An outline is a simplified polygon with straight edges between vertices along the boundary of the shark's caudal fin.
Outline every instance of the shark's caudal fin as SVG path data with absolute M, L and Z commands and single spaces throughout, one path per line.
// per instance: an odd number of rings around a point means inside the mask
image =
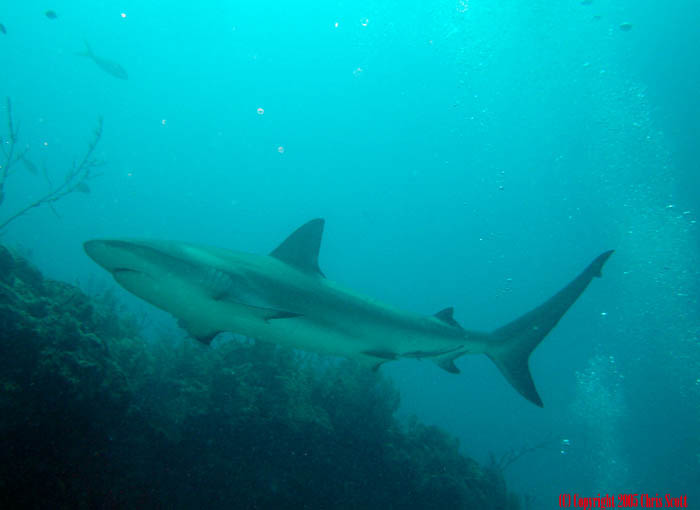
M 544 303 L 519 318 L 492 332 L 492 340 L 486 352 L 514 388 L 527 399 L 542 408 L 543 404 L 538 394 L 531 376 L 528 363 L 531 353 L 551 330 L 586 288 L 593 278 L 602 276 L 601 268 L 614 251 L 610 250 L 601 254 L 577 277 L 561 290 Z

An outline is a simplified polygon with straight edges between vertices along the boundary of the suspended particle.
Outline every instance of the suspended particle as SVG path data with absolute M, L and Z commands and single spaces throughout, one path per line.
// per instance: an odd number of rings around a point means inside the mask
M 286 149 L 282 146 L 279 146 L 277 149 L 278 153 L 283 154 L 284 154 L 285 150 Z
M 256 110 L 258 115 L 263 115 L 264 113 L 264 109 L 262 107 L 258 107 L 260 108 L 256 108 L 258 109 Z

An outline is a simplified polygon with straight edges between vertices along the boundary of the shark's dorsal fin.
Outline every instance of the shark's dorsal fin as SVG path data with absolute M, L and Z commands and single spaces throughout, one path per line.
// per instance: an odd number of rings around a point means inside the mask
M 445 323 L 455 327 L 462 328 L 460 324 L 453 318 L 454 309 L 453 307 L 449 307 L 440 311 L 433 316 Z
M 308 222 L 297 229 L 274 250 L 269 254 L 272 256 L 286 263 L 304 271 L 317 274 L 324 276 L 318 265 L 318 259 L 324 224 L 324 219 L 318 218 Z

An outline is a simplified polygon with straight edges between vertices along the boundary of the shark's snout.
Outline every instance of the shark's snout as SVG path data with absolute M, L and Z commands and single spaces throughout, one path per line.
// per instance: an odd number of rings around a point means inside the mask
M 106 264 L 106 256 L 107 248 L 105 245 L 107 241 L 97 240 L 91 240 L 83 243 L 83 247 L 87 255 L 97 263 L 106 269 L 109 270 Z
M 128 262 L 130 258 L 129 255 L 132 250 L 132 246 L 130 242 L 111 240 L 91 240 L 84 242 L 83 246 L 86 254 L 98 264 L 108 271 L 113 272 L 119 268 L 130 268 Z

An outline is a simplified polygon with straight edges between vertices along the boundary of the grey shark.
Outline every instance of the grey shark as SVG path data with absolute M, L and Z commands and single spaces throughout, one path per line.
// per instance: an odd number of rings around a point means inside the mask
M 85 252 L 96 262 L 112 274 L 116 282 L 132 293 L 175 316 L 192 337 L 208 345 L 219 332 L 233 332 L 257 339 L 305 350 L 352 358 L 375 369 L 385 362 L 402 358 L 431 359 L 447 372 L 458 373 L 454 360 L 466 354 L 484 353 L 493 361 L 513 387 L 532 403 L 543 406 L 529 371 L 529 355 L 556 324 L 594 278 L 601 276 L 601 268 L 613 251 L 604 252 L 596 258 L 571 282 L 545 302 L 519 318 L 492 332 L 468 331 L 454 320 L 452 307 L 428 316 L 402 311 L 344 288 L 325 277 L 319 268 L 318 258 L 324 224 L 323 219 L 314 219 L 300 227 L 268 255 L 250 254 L 177 242 L 134 240 L 94 240 L 84 243 Z

